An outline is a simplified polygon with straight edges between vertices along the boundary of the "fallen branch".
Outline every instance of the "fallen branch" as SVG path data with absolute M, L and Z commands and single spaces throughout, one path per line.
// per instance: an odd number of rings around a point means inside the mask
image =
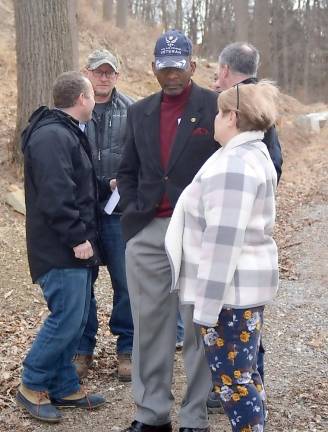
M 300 241 L 298 242 L 296 242 L 289 244 L 281 246 L 280 245 L 280 249 L 285 249 L 295 246 L 302 244 L 302 242 Z

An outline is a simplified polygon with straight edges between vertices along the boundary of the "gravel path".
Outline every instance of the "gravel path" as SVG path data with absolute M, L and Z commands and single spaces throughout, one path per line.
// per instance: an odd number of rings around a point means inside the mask
M 306 224 L 306 228 L 296 234 L 294 239 L 296 244 L 291 251 L 300 275 L 298 281 L 282 281 L 278 297 L 273 304 L 267 307 L 265 330 L 267 391 L 269 403 L 269 420 L 266 432 L 287 432 L 328 431 L 327 378 L 327 347 L 328 331 L 326 318 L 328 306 L 327 298 L 328 226 L 328 205 L 308 205 L 292 217 L 301 224 Z M 114 375 L 113 343 L 112 350 L 109 354 L 110 363 L 108 379 L 103 382 L 104 374 L 96 375 L 96 387 L 107 396 L 108 404 L 102 409 L 96 412 L 66 411 L 64 422 L 56 426 L 41 425 L 11 407 L 1 414 L 0 419 L 4 422 L 1 431 L 10 431 L 12 423 L 16 424 L 17 430 L 34 431 L 74 432 L 91 430 L 95 432 L 118 431 L 133 419 L 133 404 L 129 385 L 119 384 Z M 182 355 L 178 353 L 176 357 L 176 368 L 174 391 L 177 401 L 181 400 L 185 380 L 182 364 Z M 212 432 L 229 432 L 230 429 L 224 415 L 211 415 L 210 420 Z M 107 363 L 98 359 L 98 367 L 108 367 Z M 102 328 L 106 329 L 104 318 Z M 16 420 L 20 420 L 21 429 Z M 94 380 L 90 376 L 89 383 Z M 107 279 L 103 276 L 102 282 Z M 104 352 L 101 355 L 103 361 Z
M 279 189 L 277 238 L 281 249 L 281 266 L 293 269 L 284 271 L 279 294 L 273 304 L 267 307 L 265 316 L 266 382 L 269 406 L 269 419 L 266 432 L 282 432 L 328 431 L 328 383 L 327 350 L 328 334 L 327 319 L 328 305 L 327 294 L 328 278 L 327 273 L 328 251 L 328 199 L 327 174 L 328 158 L 325 140 L 313 140 L 305 150 L 302 146 L 286 150 L 285 175 Z M 92 431 L 97 432 L 119 431 L 133 420 L 134 408 L 129 384 L 120 384 L 115 377 L 115 343 L 106 325 L 110 302 L 107 276 L 103 270 L 97 288 L 101 326 L 98 338 L 96 365 L 91 372 L 86 384 L 88 389 L 100 391 L 108 398 L 108 404 L 96 412 L 65 411 L 63 422 L 58 425 L 50 426 L 39 423 L 15 407 L 14 396 L 19 379 L 21 361 L 37 330 L 46 309 L 38 288 L 30 284 L 26 262 L 23 218 L 16 215 L 0 201 L 0 256 L 1 260 L 0 295 L 2 299 L 0 307 L 0 431 L 27 432 L 35 431 L 74 432 Z M 181 401 L 185 380 L 182 363 L 182 356 L 179 352 L 176 356 L 176 367 L 174 388 L 177 404 Z M 212 432 L 231 432 L 228 423 L 224 415 L 211 415 L 210 420 Z M 0 194 L 9 183 L 0 179 Z M 297 153 L 299 176 L 297 179 L 294 161 Z M 177 412 L 173 411 L 173 420 L 177 426 Z
M 326 318 L 328 309 L 327 291 L 328 283 L 327 269 L 328 257 L 328 206 L 307 206 L 295 216 L 301 225 L 306 221 L 308 226 L 295 236 L 295 243 L 299 242 L 292 252 L 300 276 L 298 281 L 282 281 L 279 295 L 273 305 L 267 308 L 265 333 L 267 386 L 270 414 L 267 431 L 278 432 L 324 431 L 328 431 L 328 408 L 326 396 L 328 388 L 327 376 L 328 340 L 328 330 Z M 230 429 L 223 415 L 210 416 L 212 431 L 228 432 Z M 181 386 L 184 382 L 181 355 L 177 355 L 181 375 L 176 375 L 176 392 L 181 399 Z M 116 418 L 116 431 L 122 423 Z M 106 430 L 100 423 L 98 432 Z

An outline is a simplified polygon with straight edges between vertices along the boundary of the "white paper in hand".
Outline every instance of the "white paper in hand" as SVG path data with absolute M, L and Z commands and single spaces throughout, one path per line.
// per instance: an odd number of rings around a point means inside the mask
M 112 214 L 119 201 L 120 197 L 117 186 L 112 193 L 104 209 L 107 214 Z

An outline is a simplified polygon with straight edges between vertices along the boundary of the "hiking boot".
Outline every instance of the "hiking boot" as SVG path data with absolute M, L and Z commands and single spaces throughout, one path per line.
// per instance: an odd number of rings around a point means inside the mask
M 86 378 L 87 377 L 89 368 L 92 366 L 93 360 L 93 355 L 89 354 L 90 355 L 78 354 L 75 357 L 73 362 L 76 368 L 77 373 L 80 379 Z
M 131 380 L 131 369 L 132 365 L 131 358 L 131 354 L 129 353 L 120 353 L 117 355 L 118 365 L 117 369 L 118 377 L 119 381 L 124 382 L 130 382 Z
M 58 423 L 61 419 L 61 415 L 59 411 L 51 402 L 46 392 L 34 391 L 28 388 L 23 384 L 21 384 L 16 395 L 16 402 L 22 407 L 27 410 L 30 415 L 35 418 L 42 421 L 50 423 Z
M 209 414 L 223 414 L 224 412 L 223 406 L 222 406 L 219 393 L 215 393 L 213 390 L 209 395 L 207 401 L 207 409 Z
M 53 405 L 59 408 L 72 408 L 91 409 L 95 409 L 99 407 L 104 405 L 106 402 L 105 398 L 100 395 L 94 394 L 88 394 L 81 389 L 76 392 L 68 396 L 61 398 L 50 398 Z

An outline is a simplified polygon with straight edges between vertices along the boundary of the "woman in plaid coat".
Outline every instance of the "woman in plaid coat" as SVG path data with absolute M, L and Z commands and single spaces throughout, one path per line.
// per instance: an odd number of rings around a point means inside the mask
M 223 146 L 211 156 L 179 198 L 166 235 L 166 247 L 172 270 L 172 290 L 179 290 L 181 302 L 194 305 L 194 322 L 199 325 L 203 337 L 206 355 L 211 372 L 215 391 L 219 393 L 224 408 L 234 431 L 263 431 L 265 414 L 263 385 L 256 368 L 257 351 L 263 320 L 264 305 L 271 301 L 278 289 L 278 261 L 277 248 L 272 236 L 275 217 L 275 194 L 277 181 L 276 172 L 266 147 L 262 142 L 264 131 L 273 125 L 276 119 L 276 102 L 278 91 L 272 84 L 264 81 L 257 84 L 238 85 L 221 93 L 218 103 L 219 111 L 215 121 L 215 139 Z

